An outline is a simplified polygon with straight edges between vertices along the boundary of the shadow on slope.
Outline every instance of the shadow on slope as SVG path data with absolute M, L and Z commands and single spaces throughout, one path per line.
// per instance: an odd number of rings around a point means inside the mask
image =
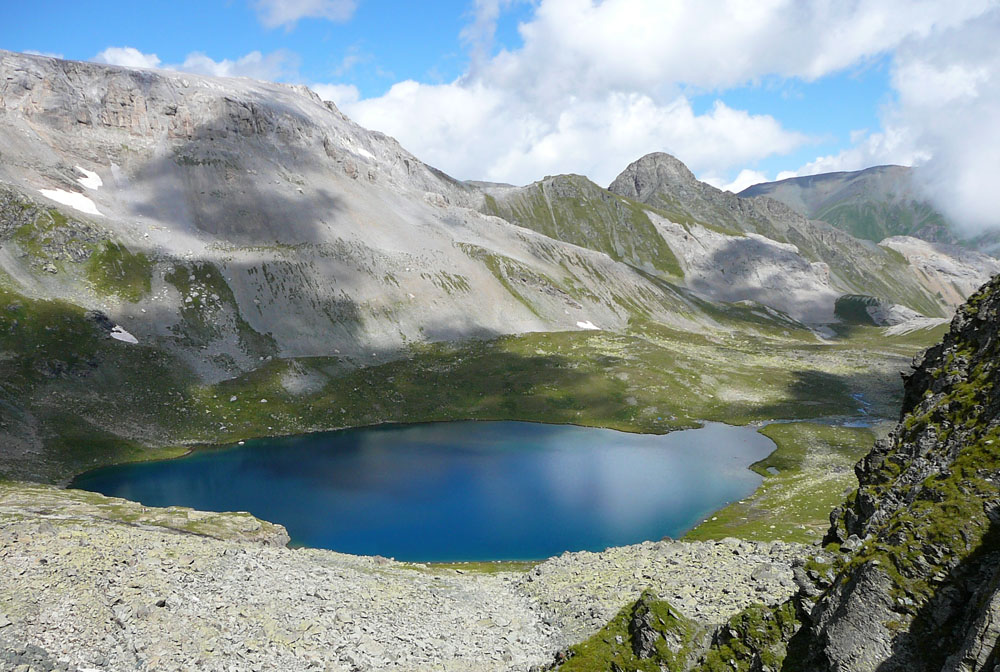
M 136 213 L 168 222 L 179 228 L 188 226 L 233 244 L 290 244 L 330 240 L 326 229 L 345 208 L 343 196 L 333 191 L 333 186 L 344 172 L 343 167 L 318 148 L 320 129 L 302 124 L 286 137 L 270 137 L 275 131 L 275 123 L 266 119 L 276 113 L 253 105 L 249 122 L 232 110 L 224 110 L 217 117 L 194 128 L 183 141 L 172 145 L 169 152 L 135 167 L 128 186 Z
M 978 548 L 951 569 L 933 579 L 935 590 L 930 600 L 916 611 L 909 629 L 897 637 L 893 644 L 893 654 L 877 668 L 878 672 L 931 671 L 953 669 L 945 665 L 963 665 L 954 669 L 988 670 L 1000 662 L 1000 652 L 993 622 L 996 617 L 998 594 L 1000 590 L 1000 518 L 996 517 L 999 512 L 994 505 L 994 517 Z M 956 538 L 955 544 L 964 543 Z

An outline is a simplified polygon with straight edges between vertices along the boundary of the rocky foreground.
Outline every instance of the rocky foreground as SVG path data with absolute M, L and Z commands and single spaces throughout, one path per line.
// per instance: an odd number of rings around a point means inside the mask
M 793 593 L 791 561 L 806 549 L 785 543 L 758 544 L 734 540 L 694 543 L 667 541 L 610 549 L 601 553 L 569 553 L 542 563 L 528 572 L 479 573 L 396 562 L 385 558 L 352 556 L 321 550 L 284 548 L 284 530 L 244 514 L 206 514 L 185 509 L 151 509 L 123 500 L 41 486 L 0 483 L 0 669 L 9 670 L 526 670 L 551 663 L 558 651 L 600 629 L 621 608 L 649 588 L 704 625 L 719 624 L 752 603 L 779 603 Z

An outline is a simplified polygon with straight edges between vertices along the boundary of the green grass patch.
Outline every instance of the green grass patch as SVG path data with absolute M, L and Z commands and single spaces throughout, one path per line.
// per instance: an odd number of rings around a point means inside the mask
M 485 574 L 510 573 L 525 573 L 538 565 L 540 561 L 485 561 L 482 562 L 427 563 L 428 568 L 439 570 L 450 570 L 464 573 Z
M 622 672 L 679 672 L 687 668 L 688 659 L 700 633 L 700 628 L 665 601 L 659 599 L 648 590 L 636 602 L 625 607 L 606 625 L 597 633 L 582 643 L 570 647 L 568 660 L 557 668 L 561 672 L 591 672 L 616 669 Z M 638 632 L 635 625 L 638 621 L 646 623 L 653 643 L 650 655 L 641 659 L 635 654 L 634 639 Z
M 604 253 L 614 259 L 674 277 L 683 277 L 683 272 L 675 255 L 645 213 L 654 208 L 615 194 L 598 186 L 581 175 L 560 175 L 508 192 L 497 198 L 489 196 L 484 200 L 484 212 L 536 231 L 552 238 Z
M 132 253 L 122 244 L 105 241 L 91 256 L 86 265 L 87 278 L 96 290 L 102 294 L 116 296 L 131 302 L 136 302 L 151 291 L 152 271 L 153 264 L 144 253 Z
M 762 669 L 781 670 L 785 672 L 806 672 L 801 662 L 803 656 L 792 641 L 801 624 L 792 601 L 773 607 L 760 604 L 752 605 L 730 619 L 725 629 L 721 631 L 717 639 L 704 655 L 704 660 L 697 666 L 692 668 L 692 672 L 749 672 Z
M 759 430 L 777 444 L 776 451 L 750 467 L 764 478 L 762 485 L 746 499 L 730 504 L 686 534 L 685 539 L 700 540 L 733 537 L 764 541 L 777 539 L 806 543 L 822 538 L 829 525 L 829 511 L 843 501 L 845 494 L 858 485 L 853 470 L 854 464 L 871 449 L 876 436 L 870 429 L 842 427 L 803 422 L 771 424 Z

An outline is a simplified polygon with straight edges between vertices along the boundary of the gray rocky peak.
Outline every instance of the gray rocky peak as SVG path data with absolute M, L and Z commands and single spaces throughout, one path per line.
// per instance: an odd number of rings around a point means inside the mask
M 682 187 L 690 187 L 698 184 L 697 179 L 684 163 L 672 155 L 661 152 L 655 152 L 646 155 L 630 164 L 612 183 L 608 190 L 641 201 L 647 201 L 653 194 Z

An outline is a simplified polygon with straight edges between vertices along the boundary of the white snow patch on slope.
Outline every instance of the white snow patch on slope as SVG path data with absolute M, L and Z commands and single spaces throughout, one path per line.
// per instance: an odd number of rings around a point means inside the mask
M 375 160 L 377 158 L 371 152 L 364 148 L 359 146 L 355 146 L 350 149 L 356 153 L 371 160 Z
M 119 326 L 115 326 L 110 333 L 111 338 L 131 344 L 138 344 L 138 340 L 131 334 Z
M 904 335 L 920 329 L 930 329 L 950 321 L 946 318 L 930 318 L 921 316 L 913 319 L 890 326 L 885 329 L 885 334 L 891 336 Z
M 599 330 L 599 328 L 590 321 L 579 321 L 575 324 L 578 328 L 588 330 Z
M 76 170 L 80 171 L 85 177 L 76 179 L 84 188 L 96 190 L 103 186 L 103 182 L 100 176 L 96 173 L 85 169 L 79 166 L 75 166 Z
M 97 207 L 91 199 L 80 193 L 70 192 L 59 189 L 40 189 L 39 192 L 44 196 L 52 200 L 90 215 L 104 216 L 97 209 Z

